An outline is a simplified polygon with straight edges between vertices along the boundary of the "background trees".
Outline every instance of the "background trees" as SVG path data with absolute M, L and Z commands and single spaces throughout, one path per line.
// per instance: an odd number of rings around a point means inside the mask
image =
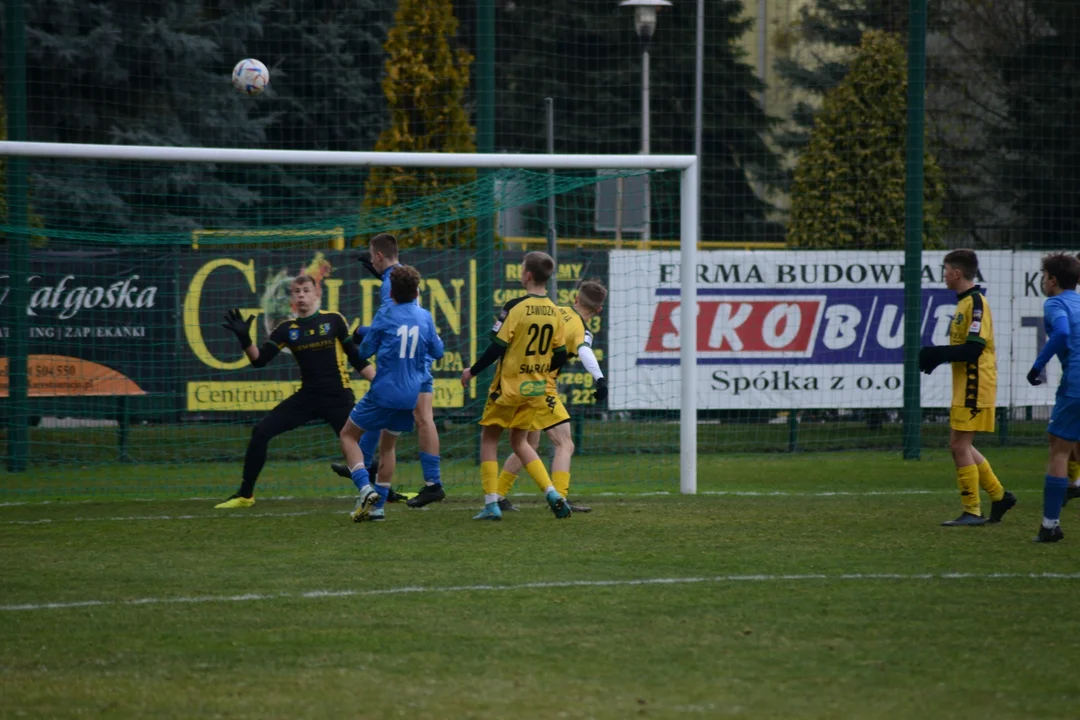
M 888 249 L 903 247 L 905 218 L 906 74 L 906 54 L 897 36 L 879 31 L 864 32 L 860 48 L 852 60 L 849 71 L 836 87 L 826 93 L 823 108 L 816 115 L 808 145 L 799 158 L 794 177 L 788 241 L 799 247 Z M 944 190 L 941 170 L 929 152 L 925 159 L 924 247 L 940 247 L 945 225 L 941 213 Z

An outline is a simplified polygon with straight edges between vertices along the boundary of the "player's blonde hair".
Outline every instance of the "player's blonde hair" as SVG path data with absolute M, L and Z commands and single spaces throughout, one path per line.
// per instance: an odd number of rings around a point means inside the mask
M 607 296 L 608 292 L 607 288 L 597 280 L 591 279 L 582 282 L 578 288 L 578 302 L 585 308 L 593 312 L 599 312 Z

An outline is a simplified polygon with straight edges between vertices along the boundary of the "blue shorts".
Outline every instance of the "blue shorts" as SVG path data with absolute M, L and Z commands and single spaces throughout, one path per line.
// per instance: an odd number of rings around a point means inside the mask
M 429 377 L 429 378 L 424 381 L 420 387 L 419 393 L 433 393 L 433 379 Z
M 355 405 L 349 416 L 353 423 L 365 431 L 377 431 L 386 430 L 395 434 L 412 431 L 413 427 L 413 409 L 388 408 L 378 405 L 366 395 L 362 400 Z
M 1058 396 L 1056 400 L 1048 427 L 1049 433 L 1063 439 L 1071 441 L 1080 441 L 1080 398 L 1075 398 L 1063 396 Z

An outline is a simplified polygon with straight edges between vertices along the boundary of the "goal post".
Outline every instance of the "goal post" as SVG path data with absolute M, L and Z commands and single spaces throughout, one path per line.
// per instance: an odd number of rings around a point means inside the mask
M 699 179 L 697 159 L 691 155 L 616 155 L 427 153 L 348 152 L 225 148 L 71 144 L 0 141 L 0 156 L 57 161 L 184 165 L 193 164 L 267 166 L 305 166 L 315 168 L 416 168 L 565 171 L 678 171 L 678 213 L 679 261 L 681 266 L 679 326 L 680 393 L 679 398 L 679 488 L 682 493 L 697 492 L 697 389 L 696 385 L 697 311 L 698 191 Z M 27 255 L 32 228 L 10 228 L 18 242 L 8 243 L 8 259 Z M 26 314 L 15 313 L 10 332 L 26 333 Z M 7 367 L 12 376 L 19 375 L 26 359 L 13 357 Z M 10 406 L 25 405 L 27 397 L 10 397 L 4 401 Z M 207 228 L 199 237 L 222 236 L 220 229 Z M 474 217 L 492 213 L 496 203 L 483 206 Z M 10 383 L 13 393 L 26 392 L 26 383 Z M 9 432 L 9 440 L 19 436 Z

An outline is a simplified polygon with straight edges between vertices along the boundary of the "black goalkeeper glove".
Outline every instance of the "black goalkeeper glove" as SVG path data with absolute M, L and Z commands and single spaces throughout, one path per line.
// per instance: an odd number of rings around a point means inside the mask
M 609 393 L 607 378 L 601 378 L 595 381 L 595 400 L 597 403 L 601 403 L 605 402 Z
M 1044 382 L 1041 378 L 1041 371 L 1033 367 L 1028 373 L 1026 377 L 1030 385 L 1035 386 L 1039 386 Z
M 240 311 L 235 308 L 225 314 L 225 321 L 222 326 L 235 334 L 239 341 L 243 350 L 246 350 L 252 343 L 250 332 L 251 324 L 255 318 L 254 314 L 246 319 L 242 318 Z
M 931 374 L 938 366 L 946 361 L 947 346 L 928 346 L 921 349 L 919 357 L 919 370 L 926 374 Z
M 374 277 L 381 280 L 382 276 L 375 267 L 372 262 L 370 252 L 364 251 L 358 256 L 358 260 L 365 269 Z

